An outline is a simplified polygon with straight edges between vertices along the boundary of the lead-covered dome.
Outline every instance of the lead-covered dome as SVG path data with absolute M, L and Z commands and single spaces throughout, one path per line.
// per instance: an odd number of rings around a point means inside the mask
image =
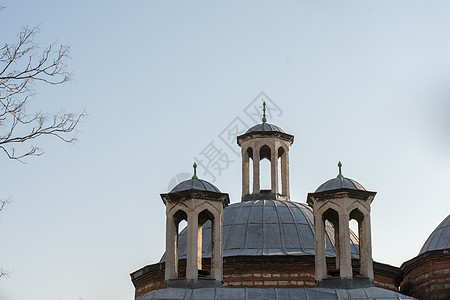
M 356 181 L 352 179 L 344 177 L 342 174 L 342 163 L 339 161 L 338 163 L 339 173 L 336 178 L 333 178 L 327 181 L 321 185 L 316 189 L 315 193 L 340 189 L 344 188 L 349 189 L 364 191 L 366 191 L 364 187 Z
M 181 191 L 190 190 L 194 190 L 205 191 L 221 193 L 219 189 L 208 181 L 196 178 L 192 178 L 184 181 L 175 186 L 169 193 L 179 192 Z
M 315 255 L 313 211 L 307 204 L 290 201 L 272 200 L 256 200 L 237 203 L 230 205 L 224 209 L 223 224 L 223 257 L 243 255 L 249 256 L 272 255 Z M 334 227 L 327 221 L 326 230 L 326 255 L 330 257 L 336 257 L 334 243 Z M 204 226 L 202 235 L 203 257 L 211 257 L 211 235 L 209 220 Z M 186 228 L 179 234 L 179 258 L 186 258 Z M 359 254 L 357 236 L 351 231 L 352 249 L 352 256 L 356 258 Z M 164 255 L 160 261 L 165 261 Z
M 258 124 L 252 127 L 246 131 L 246 133 L 255 132 L 279 132 L 284 133 L 284 131 L 279 127 L 275 125 L 267 123 L 261 123 L 263 124 Z
M 175 186 L 169 193 L 174 193 L 184 191 L 194 190 L 199 191 L 214 192 L 221 193 L 219 189 L 215 186 L 209 182 L 205 180 L 199 179 L 197 175 L 197 163 L 194 162 L 193 166 L 194 170 L 194 174 L 191 179 L 190 179 L 183 181 Z
M 333 190 L 344 188 L 359 190 L 365 191 L 365 188 L 360 184 L 356 181 L 352 179 L 343 177 L 339 177 L 328 180 L 317 188 L 315 192 L 319 192 Z
M 450 215 L 448 215 L 438 226 L 430 235 L 420 251 L 419 255 L 420 254 L 430 251 L 448 249 L 450 248 Z

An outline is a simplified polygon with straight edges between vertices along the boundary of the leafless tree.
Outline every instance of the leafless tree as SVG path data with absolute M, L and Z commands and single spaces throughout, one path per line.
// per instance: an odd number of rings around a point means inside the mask
M 58 45 L 54 43 L 41 50 L 35 43 L 35 39 L 40 27 L 36 26 L 32 28 L 25 27 L 19 33 L 15 42 L 10 44 L 0 41 L 0 152 L 9 158 L 23 162 L 22 159 L 29 156 L 39 156 L 44 153 L 33 143 L 42 136 L 53 136 L 67 143 L 75 141 L 76 128 L 85 112 L 78 114 L 61 112 L 54 114 L 42 112 L 31 112 L 26 110 L 30 108 L 31 99 L 34 95 L 34 89 L 38 84 L 59 85 L 71 80 L 71 75 L 67 70 L 66 62 L 69 57 L 70 46 Z M 4 200 L 0 199 L 0 213 L 9 202 L 10 198 Z M 0 278 L 6 276 L 10 273 L 0 267 Z M 0 3 L 0 11 L 5 9 Z
M 10 199 L 11 198 L 9 198 L 5 200 L 1 200 L 0 198 L 0 213 L 4 208 L 8 203 L 9 203 Z
M 41 112 L 31 113 L 26 110 L 34 94 L 34 87 L 40 83 L 52 85 L 59 85 L 71 80 L 71 74 L 67 70 L 66 62 L 69 57 L 70 46 L 52 44 L 42 50 L 33 42 L 39 29 L 38 26 L 31 28 L 24 28 L 19 32 L 16 43 L 10 44 L 6 43 L 0 49 L 0 148 L 8 158 L 20 161 L 27 156 L 39 156 L 43 154 L 42 150 L 32 143 L 41 136 L 53 136 L 65 142 L 70 143 L 76 140 L 75 135 L 75 130 L 85 112 L 78 114 L 60 112 L 56 114 L 52 114 Z M 24 145 L 19 149 L 15 148 L 19 145 Z

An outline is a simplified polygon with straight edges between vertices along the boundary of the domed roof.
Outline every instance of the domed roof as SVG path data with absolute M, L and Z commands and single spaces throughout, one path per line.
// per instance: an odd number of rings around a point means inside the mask
M 365 191 L 365 188 L 360 184 L 354 180 L 349 178 L 342 177 L 338 177 L 329 180 L 324 183 L 317 188 L 315 192 L 319 192 L 333 190 L 337 189 L 344 188 L 359 190 Z
M 284 131 L 282 129 L 275 125 L 267 123 L 262 123 L 254 126 L 247 130 L 246 133 L 255 132 L 279 132 L 284 133 Z
M 450 215 L 448 215 L 438 226 L 430 235 L 420 251 L 419 255 L 420 254 L 430 251 L 437 250 L 446 249 L 450 249 Z
M 194 173 L 191 179 L 186 180 L 181 182 L 174 187 L 168 194 L 182 191 L 193 190 L 201 191 L 214 192 L 221 193 L 219 189 L 217 187 L 205 180 L 199 179 L 197 175 L 197 164 L 195 161 L 193 165 L 194 171 Z
M 364 187 L 353 179 L 347 178 L 342 175 L 342 163 L 339 161 L 338 163 L 339 173 L 336 178 L 333 178 L 327 181 L 321 185 L 316 189 L 315 193 L 334 190 L 344 188 L 357 190 L 366 191 Z
M 306 204 L 289 201 L 273 200 L 255 200 L 231 204 L 224 209 L 223 222 L 223 257 L 242 255 L 257 256 L 262 255 L 315 255 L 313 214 L 312 208 Z M 211 257 L 211 225 L 209 220 L 203 227 L 202 243 L 203 247 L 202 252 L 204 257 Z M 336 256 L 334 244 L 334 228 L 327 220 L 326 227 L 326 255 L 332 257 Z M 179 236 L 179 258 L 186 258 L 186 246 L 187 232 L 184 228 Z M 357 236 L 351 231 L 352 249 L 352 256 L 357 258 L 359 254 Z M 160 261 L 165 261 L 164 255 Z
M 180 191 L 191 190 L 196 190 L 214 192 L 221 193 L 219 189 L 217 187 L 205 180 L 200 179 L 196 178 L 191 178 L 180 183 L 173 188 L 169 193 L 180 192 Z

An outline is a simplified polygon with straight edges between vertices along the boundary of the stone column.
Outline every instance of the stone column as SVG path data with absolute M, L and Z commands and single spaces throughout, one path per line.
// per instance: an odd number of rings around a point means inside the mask
M 370 214 L 366 214 L 361 222 L 359 222 L 359 234 L 360 256 L 360 266 L 361 264 L 360 270 L 362 276 L 374 280 L 373 267 L 371 248 L 371 237 L 370 218 Z
M 172 214 L 166 216 L 166 251 L 165 274 L 165 280 L 174 279 L 178 277 L 178 267 L 177 246 L 178 234 L 177 229 L 175 225 L 174 218 Z
M 289 153 L 286 149 L 281 158 L 281 169 L 282 193 L 284 195 L 289 196 L 290 192 L 289 191 Z
M 248 195 L 250 193 L 249 190 L 249 161 L 248 148 L 244 147 L 242 147 L 242 196 Z
M 253 153 L 253 194 L 260 193 L 260 149 L 255 147 Z
M 349 215 L 345 212 L 341 212 L 339 215 L 339 230 L 340 252 L 340 278 L 352 278 L 353 274 L 351 262 L 350 234 L 349 231 Z
M 335 244 L 336 262 L 336 269 L 340 269 L 340 251 L 341 251 L 340 247 L 339 228 L 339 223 L 337 222 L 337 223 L 332 225 L 334 225 L 334 234 Z
M 223 279 L 223 269 L 222 246 L 221 240 L 222 232 L 222 226 L 221 226 L 223 218 L 223 214 L 213 216 L 215 217 L 211 227 L 212 235 L 211 239 L 212 241 L 212 246 L 211 269 L 211 278 L 221 282 Z
M 197 236 L 197 267 L 198 269 L 202 269 L 202 233 L 203 225 L 198 225 Z
M 271 150 L 271 192 L 275 194 L 279 193 L 278 192 L 278 157 L 276 147 L 275 145 Z
M 186 276 L 186 280 L 194 280 L 198 279 L 198 215 L 192 212 L 188 214 L 187 237 L 187 255 Z
M 325 229 L 324 222 L 321 215 L 315 214 L 314 218 L 314 222 L 315 236 L 314 234 L 315 242 L 315 277 L 316 281 L 320 281 L 327 278 L 326 270 L 325 241 Z

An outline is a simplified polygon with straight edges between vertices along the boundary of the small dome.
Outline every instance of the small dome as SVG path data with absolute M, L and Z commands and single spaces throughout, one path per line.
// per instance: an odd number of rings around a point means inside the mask
M 438 226 L 430 235 L 420 251 L 419 255 L 420 254 L 430 251 L 437 250 L 450 249 L 450 215 L 448 215 Z
M 314 220 L 312 208 L 307 204 L 290 201 L 272 200 L 255 200 L 231 204 L 224 209 L 223 220 L 223 257 L 227 257 L 239 255 L 257 256 L 264 255 L 315 255 L 314 228 Z M 211 222 L 207 221 L 204 225 L 202 239 L 203 247 L 202 252 L 204 257 L 211 257 Z M 334 243 L 334 228 L 327 220 L 326 225 L 326 257 L 336 257 Z M 186 258 L 187 248 L 187 232 L 185 227 L 179 235 L 179 258 Z M 351 250 L 353 259 L 359 257 L 358 239 L 355 234 L 351 231 Z M 165 254 L 160 260 L 165 262 Z
M 282 129 L 275 125 L 266 123 L 261 123 L 263 124 L 258 124 L 252 127 L 246 131 L 246 133 L 255 132 L 263 132 L 261 131 L 270 132 L 279 132 L 284 133 L 284 131 Z
M 343 177 L 339 177 L 328 180 L 317 188 L 315 192 L 320 192 L 345 188 L 365 191 L 365 189 L 362 185 L 355 181 L 355 180 Z
M 179 192 L 181 191 L 190 190 L 194 190 L 205 191 L 221 193 L 219 189 L 217 187 L 205 180 L 200 179 L 196 178 L 192 178 L 184 181 L 175 186 L 169 193 Z

